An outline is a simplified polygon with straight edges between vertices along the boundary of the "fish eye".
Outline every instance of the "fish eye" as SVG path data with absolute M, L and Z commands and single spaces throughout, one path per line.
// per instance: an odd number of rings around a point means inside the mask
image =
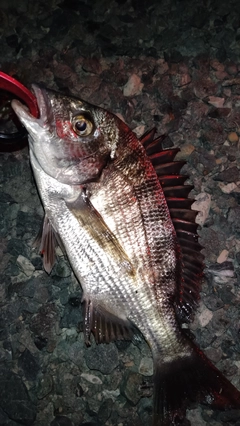
M 90 119 L 90 118 L 83 114 L 81 114 L 74 117 L 73 117 L 72 121 L 72 125 L 73 129 L 77 135 L 82 136 L 88 136 L 92 132 L 94 125 L 93 127 L 93 123 Z

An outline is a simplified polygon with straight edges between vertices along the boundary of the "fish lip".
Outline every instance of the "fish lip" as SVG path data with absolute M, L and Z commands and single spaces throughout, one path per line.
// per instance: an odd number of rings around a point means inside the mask
M 37 104 L 39 109 L 39 121 L 41 122 L 42 126 L 46 127 L 48 123 L 52 123 L 53 115 L 51 103 L 47 93 L 47 90 L 41 85 L 33 83 L 31 87 L 34 94 L 37 100 Z

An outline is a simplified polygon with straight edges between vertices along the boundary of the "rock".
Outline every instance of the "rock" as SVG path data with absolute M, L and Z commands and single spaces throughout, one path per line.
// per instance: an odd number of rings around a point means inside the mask
M 200 410 L 198 407 L 197 409 L 193 409 L 190 411 L 188 411 L 187 418 L 190 420 L 191 424 L 191 425 L 198 426 L 207 426 L 207 424 L 203 419 L 201 415 Z
M 229 194 L 233 192 L 240 192 L 240 182 L 237 182 L 237 184 L 233 182 L 226 184 L 226 185 L 221 182 L 220 181 L 218 185 L 222 192 L 226 194 Z
M 153 362 L 152 358 L 147 357 L 143 357 L 141 360 L 140 365 L 138 370 L 140 374 L 142 374 L 144 376 L 152 376 L 153 374 Z
M 20 356 L 18 360 L 18 365 L 23 371 L 27 380 L 35 380 L 39 371 L 40 368 L 38 363 L 36 359 L 31 353 L 28 349 L 25 349 L 23 353 Z
M 108 344 L 103 344 L 96 346 L 91 346 L 85 353 L 85 359 L 86 363 L 90 369 L 98 370 L 104 374 L 109 374 L 118 366 L 119 362 L 118 355 L 118 351 L 116 347 L 113 343 Z
M 195 149 L 195 147 L 191 144 L 183 144 L 185 145 L 181 146 L 181 149 L 177 154 L 175 158 L 175 160 L 181 160 L 188 159 L 188 158 L 192 153 Z
M 82 373 L 81 376 L 83 378 L 90 383 L 94 384 L 95 385 L 101 385 L 103 383 L 101 379 L 97 376 L 92 374 Z
M 239 139 L 239 137 L 237 133 L 235 132 L 230 132 L 227 137 L 229 141 L 229 142 L 233 143 L 237 143 Z
M 224 249 L 220 254 L 217 259 L 217 263 L 222 263 L 226 261 L 227 261 L 228 256 L 229 252 L 228 250 Z
M 222 86 L 224 87 L 229 86 L 240 85 L 240 78 L 238 77 L 232 79 L 228 79 L 224 81 L 223 80 Z
M 197 210 L 198 212 L 198 214 L 196 218 L 196 223 L 197 223 L 202 226 L 203 226 L 207 219 L 209 214 L 211 202 L 211 198 L 210 194 L 206 193 L 199 193 L 195 198 L 196 201 L 192 204 L 192 210 Z
M 74 426 L 73 422 L 68 418 L 64 416 L 56 416 L 54 420 L 50 423 L 50 426 Z
M 124 85 L 123 92 L 124 96 L 129 97 L 127 96 L 132 96 L 140 94 L 144 85 L 141 82 L 141 80 L 139 76 L 135 74 L 132 74 L 129 79 L 125 86 Z
M 54 304 L 49 303 L 44 305 L 45 306 L 40 307 L 38 313 L 33 316 L 31 321 L 30 328 L 34 333 L 36 338 L 41 338 L 44 342 L 46 338 L 47 343 L 46 347 L 49 352 L 53 351 L 56 345 L 56 326 L 58 319 L 57 310 Z
M 218 97 L 214 96 L 209 96 L 206 100 L 207 102 L 217 108 L 222 108 L 225 101 L 225 98 Z
M 8 414 L 9 418 L 17 422 L 18 423 L 30 426 L 32 425 L 36 417 L 36 407 L 31 400 L 28 394 L 27 388 L 20 377 L 16 374 L 10 371 L 0 370 L 0 407 Z
M 112 399 L 108 398 L 110 399 L 105 400 L 101 405 L 98 412 L 98 420 L 99 420 L 101 424 L 106 424 L 107 421 L 111 415 L 113 406 L 113 402 Z
M 38 399 L 42 399 L 46 397 L 51 391 L 53 388 L 53 381 L 52 376 L 48 374 L 44 374 L 44 375 L 39 382 L 38 387 Z
M 219 362 L 222 357 L 222 350 L 219 348 L 208 348 L 204 351 L 206 355 L 212 362 L 216 363 Z
M 21 255 L 20 254 L 17 258 L 17 263 L 21 270 L 29 277 L 32 275 L 35 270 L 35 268 L 29 260 L 25 257 Z
M 140 399 L 141 398 L 141 394 L 140 387 L 142 383 L 142 380 L 140 375 L 136 373 L 128 370 L 124 376 L 122 384 L 121 382 L 121 387 L 120 389 L 122 394 L 126 397 L 128 401 L 134 405 L 136 405 Z
M 202 327 L 204 327 L 212 320 L 213 314 L 209 309 L 206 308 L 205 307 L 201 313 L 198 318 L 199 318 L 199 321 Z
M 223 171 L 213 177 L 214 180 L 226 182 L 230 183 L 232 182 L 236 182 L 240 180 L 240 171 L 237 166 L 232 166 L 234 167 L 230 167 Z
M 211 324 L 213 328 L 213 332 L 215 332 L 215 336 L 220 336 L 226 331 L 228 327 L 230 322 L 229 318 L 227 318 L 226 313 L 224 309 L 219 309 L 219 310 L 215 312 L 212 318 L 211 323 Z

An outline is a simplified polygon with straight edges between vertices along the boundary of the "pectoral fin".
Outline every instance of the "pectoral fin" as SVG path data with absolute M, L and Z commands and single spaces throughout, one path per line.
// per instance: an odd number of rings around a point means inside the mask
M 76 200 L 66 202 L 67 206 L 77 219 L 84 228 L 88 231 L 91 236 L 99 245 L 103 250 L 116 260 L 117 263 L 126 271 L 131 275 L 134 275 L 134 269 L 132 264 L 130 260 L 122 247 L 117 239 L 107 225 L 102 217 L 99 213 L 94 207 L 89 199 L 83 191 Z
M 39 247 L 39 251 L 43 258 L 43 265 L 45 270 L 49 275 L 54 265 L 56 258 L 56 249 L 59 245 L 64 253 L 64 248 L 62 244 L 59 236 L 54 229 L 51 224 L 48 218 L 47 214 L 45 214 L 42 228 L 35 240 L 33 246 L 35 247 Z

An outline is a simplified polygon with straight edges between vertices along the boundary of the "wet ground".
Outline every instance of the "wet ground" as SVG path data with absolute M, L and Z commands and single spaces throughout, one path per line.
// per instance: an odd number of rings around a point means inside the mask
M 2 0 L 0 4 L 0 69 L 14 76 L 29 87 L 33 81 L 57 90 L 68 91 L 120 115 L 138 135 L 155 126 L 159 134 L 168 133 L 166 147 L 175 145 L 182 149 L 178 157 L 188 160 L 183 169 L 195 187 L 192 193 L 198 200 L 201 244 L 205 247 L 206 271 L 198 312 L 191 326 L 197 342 L 216 366 L 240 389 L 240 277 L 240 127 L 240 3 L 236 1 L 128 1 L 123 0 L 90 2 L 74 0 L 33 1 Z M 43 212 L 31 172 L 27 148 L 21 151 L 0 154 L 0 373 L 0 425 L 67 426 L 92 425 L 107 426 L 150 425 L 151 409 L 151 355 L 145 343 L 122 343 L 85 347 L 82 334 L 81 291 L 64 256 L 59 251 L 59 259 L 50 277 L 43 271 L 41 257 L 31 248 L 41 223 Z M 240 425 L 240 411 L 219 412 L 197 405 L 188 411 L 185 425 L 200 426 Z

